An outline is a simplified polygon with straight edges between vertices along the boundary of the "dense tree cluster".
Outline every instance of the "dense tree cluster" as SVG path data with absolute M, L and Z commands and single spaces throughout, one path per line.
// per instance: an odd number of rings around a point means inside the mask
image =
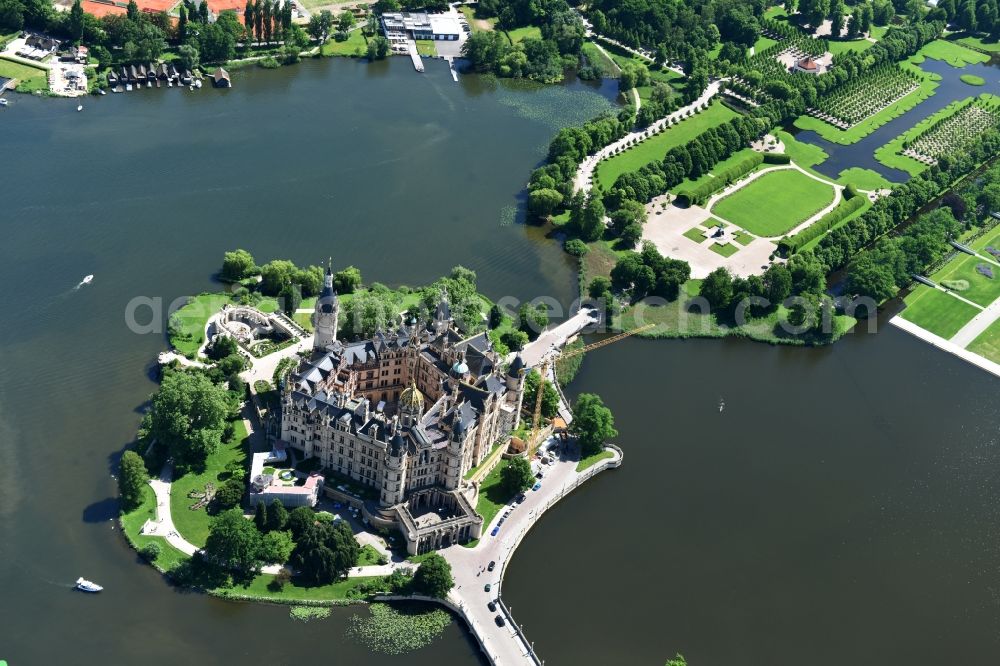
M 627 252 L 617 262 L 610 274 L 610 286 L 629 297 L 633 302 L 648 296 L 658 296 L 672 301 L 677 298 L 681 287 L 690 277 L 690 265 L 685 261 L 663 257 L 652 243 L 643 243 L 642 252 Z M 602 290 L 600 287 L 594 288 L 592 283 L 591 296 L 597 298 Z
M 972 32 L 986 33 L 995 38 L 1000 37 L 1000 14 L 996 0 L 940 0 L 937 4 L 937 9 L 941 11 L 948 22 L 965 31 Z
M 618 432 L 614 426 L 614 418 L 611 411 L 604 404 L 600 397 L 596 394 L 582 393 L 577 398 L 572 408 L 574 418 L 570 426 L 570 432 L 577 437 L 583 455 L 588 456 L 599 452 L 607 442 L 617 436 Z
M 524 78 L 545 82 L 561 81 L 565 67 L 576 64 L 586 34 L 582 21 L 564 0 L 489 0 L 478 4 L 478 15 L 498 17 L 497 27 L 501 30 L 474 32 L 463 46 L 463 54 L 477 71 L 490 72 L 503 77 Z M 514 43 L 505 31 L 528 25 L 540 27 L 541 38 L 529 37 Z

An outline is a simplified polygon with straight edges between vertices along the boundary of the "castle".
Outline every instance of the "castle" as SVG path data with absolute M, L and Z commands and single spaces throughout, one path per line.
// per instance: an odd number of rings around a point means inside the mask
M 453 323 L 447 296 L 444 292 L 431 320 L 421 323 L 411 316 L 393 331 L 378 331 L 372 338 L 356 342 L 338 341 L 340 305 L 329 268 L 313 316 L 315 334 L 312 352 L 286 380 L 282 394 L 280 437 L 285 445 L 317 459 L 324 469 L 369 487 L 377 498 L 364 502 L 363 515 L 375 525 L 400 529 L 412 555 L 481 537 L 483 521 L 474 509 L 479 487 L 464 480 L 467 473 L 483 461 L 518 426 L 524 386 L 523 363 L 518 356 L 505 372 L 485 333 L 464 337 Z

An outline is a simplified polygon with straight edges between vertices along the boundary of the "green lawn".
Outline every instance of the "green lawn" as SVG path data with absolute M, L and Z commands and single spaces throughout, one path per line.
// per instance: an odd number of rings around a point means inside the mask
M 541 39 L 541 31 L 539 27 L 535 26 L 526 26 L 510 30 L 505 32 L 512 45 L 520 42 L 528 38 Z
M 970 247 L 984 255 L 989 254 L 984 251 L 986 247 L 991 246 L 995 248 L 1000 245 L 1000 227 L 993 229 L 993 233 L 987 233 L 981 236 L 970 244 Z
M 730 257 L 741 249 L 732 243 L 723 244 L 715 243 L 713 242 L 710 246 L 711 250 L 724 257 Z
M 382 577 L 354 577 L 339 581 L 329 585 L 310 587 L 301 587 L 289 582 L 279 591 L 269 589 L 269 585 L 274 579 L 274 575 L 262 574 L 255 578 L 247 587 L 235 586 L 231 588 L 213 590 L 212 593 L 223 598 L 233 598 L 250 597 L 282 603 L 289 603 L 297 601 L 321 602 L 326 601 L 342 601 L 350 598 L 348 592 L 364 584 L 379 580 Z
M 750 233 L 740 230 L 733 234 L 733 238 L 734 242 L 740 245 L 745 246 L 749 244 L 754 238 Z
M 576 470 L 578 473 L 586 470 L 602 460 L 614 457 L 614 452 L 607 450 L 602 450 L 602 451 L 582 459 L 578 463 Z
M 1000 42 L 996 41 L 989 37 L 965 36 L 956 40 L 958 43 L 981 49 L 993 53 L 1000 53 Z
M 1000 297 L 1000 277 L 989 278 L 977 272 L 976 267 L 980 264 L 985 264 L 993 270 L 995 275 L 1000 276 L 1000 267 L 985 261 L 977 257 L 961 253 L 937 272 L 930 276 L 932 280 L 940 284 L 946 281 L 966 280 L 969 284 L 969 288 L 959 292 L 962 297 L 980 305 L 984 307 L 989 306 L 996 298 Z
M 853 184 L 858 189 L 874 191 L 880 189 L 891 189 L 894 185 L 883 176 L 875 171 L 858 167 L 851 167 L 840 172 L 838 182 L 846 185 Z
M 964 74 L 960 76 L 960 80 L 965 83 L 972 86 L 983 86 L 986 82 L 984 78 L 976 75 L 968 74 Z
M 981 334 L 973 342 L 968 345 L 967 349 L 996 363 L 1000 363 L 1000 320 L 997 320 Z
M 242 418 L 234 422 L 235 429 L 233 438 L 219 447 L 217 451 L 208 457 L 205 471 L 199 474 L 191 472 L 173 480 L 171 491 L 171 515 L 177 530 L 186 540 L 198 546 L 203 546 L 208 536 L 211 517 L 205 508 L 192 511 L 189 507 L 198 501 L 187 496 L 189 492 L 195 490 L 203 493 L 206 483 L 212 483 L 218 490 L 228 477 L 225 471 L 227 465 L 235 459 L 245 466 L 249 463 L 248 452 L 247 431 Z
M 325 56 L 337 56 L 358 57 L 367 55 L 367 41 L 361 29 L 349 31 L 347 40 L 341 42 L 331 39 L 322 45 L 321 50 L 321 54 Z
M 949 339 L 980 311 L 976 308 L 948 294 L 924 285 L 918 285 L 910 295 L 905 298 L 906 307 L 901 314 L 903 318 L 945 339 Z
M 601 76 L 605 78 L 617 78 L 619 71 L 617 64 L 606 55 L 591 41 L 584 41 L 581 51 L 590 63 L 601 72 Z
M 706 110 L 683 120 L 662 132 L 600 163 L 595 174 L 599 186 L 603 189 L 609 189 L 621 174 L 637 170 L 643 166 L 657 160 L 662 160 L 669 149 L 685 143 L 709 128 L 717 126 L 739 115 L 721 103 L 714 103 Z
M 953 67 L 960 68 L 970 64 L 989 62 L 990 56 L 967 48 L 956 42 L 938 39 L 927 44 L 917 52 L 912 61 L 918 64 L 925 58 L 931 58 L 944 61 Z
M 472 31 L 473 32 L 488 31 L 492 31 L 498 21 L 498 17 L 492 17 L 484 19 L 480 19 L 476 17 L 474 8 L 467 5 L 461 5 L 459 9 L 465 17 Z
M 834 198 L 834 190 L 831 186 L 818 181 L 794 169 L 782 169 L 763 175 L 716 203 L 712 208 L 712 213 L 758 236 L 777 237 L 786 233 L 831 203 Z
M 784 152 L 799 166 L 805 168 L 809 168 L 821 163 L 827 159 L 828 155 L 822 148 L 813 144 L 800 141 L 786 131 L 781 130 L 772 133 L 784 144 Z
M 415 42 L 418 54 L 422 56 L 431 57 L 437 56 L 436 43 L 431 40 L 420 40 Z
M 295 312 L 292 319 L 301 326 L 308 332 L 313 332 L 312 313 L 303 313 Z
M 203 293 L 193 298 L 184 306 L 171 316 L 171 321 L 179 324 L 176 330 L 171 327 L 170 343 L 178 352 L 193 359 L 198 349 L 204 341 L 204 329 L 209 318 L 231 300 L 227 294 L 213 294 Z
M 828 40 L 828 46 L 830 53 L 835 56 L 839 54 L 852 51 L 859 52 L 865 51 L 874 46 L 874 43 L 864 39 L 859 39 L 850 41 L 844 40 Z
M 44 69 L 9 60 L 0 56 L 0 76 L 18 80 L 16 90 L 23 93 L 29 93 L 38 90 L 44 91 L 48 89 L 48 72 Z
M 160 571 L 168 571 L 179 562 L 188 559 L 186 555 L 169 544 L 164 537 L 156 536 L 145 536 L 140 534 L 140 530 L 147 520 L 156 520 L 156 504 L 155 495 L 152 488 L 147 485 L 143 490 L 143 503 L 132 512 L 121 514 L 120 519 L 121 526 L 129 542 L 138 550 L 151 543 L 157 544 L 160 549 L 160 554 L 153 563 Z
M 370 566 L 379 565 L 384 556 L 370 544 L 366 544 L 361 548 L 358 561 L 356 566 Z
M 501 471 L 510 464 L 508 460 L 501 460 L 491 472 L 486 476 L 481 485 L 476 510 L 484 519 L 484 529 L 510 500 L 511 496 L 505 492 L 501 482 Z
M 700 244 L 705 242 L 704 229 L 700 227 L 694 227 L 682 233 L 684 234 L 682 235 L 696 243 Z
M 757 40 L 753 46 L 755 54 L 760 52 L 779 43 L 775 40 L 765 36 L 760 36 Z

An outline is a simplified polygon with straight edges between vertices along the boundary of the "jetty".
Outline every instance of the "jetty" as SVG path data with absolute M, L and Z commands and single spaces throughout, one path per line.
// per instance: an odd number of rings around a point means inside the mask
M 424 72 L 424 65 L 418 52 L 414 41 L 410 40 L 408 43 L 408 52 L 414 67 L 417 72 Z

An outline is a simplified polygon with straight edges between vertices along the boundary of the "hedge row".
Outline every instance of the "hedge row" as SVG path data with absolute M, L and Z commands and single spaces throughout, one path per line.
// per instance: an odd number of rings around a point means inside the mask
M 838 223 L 865 205 L 866 197 L 855 196 L 841 202 L 835 209 L 825 215 L 819 220 L 800 232 L 789 238 L 782 239 L 778 245 L 779 251 L 786 256 L 792 255 L 807 243 L 830 230 Z
M 743 160 L 702 183 L 678 192 L 678 198 L 684 198 L 690 204 L 701 205 L 714 193 L 721 190 L 745 175 L 751 172 L 764 162 L 764 156 L 760 153 L 755 152 Z
M 791 160 L 790 156 L 784 153 L 766 153 L 764 156 L 764 162 L 768 164 L 789 164 Z

